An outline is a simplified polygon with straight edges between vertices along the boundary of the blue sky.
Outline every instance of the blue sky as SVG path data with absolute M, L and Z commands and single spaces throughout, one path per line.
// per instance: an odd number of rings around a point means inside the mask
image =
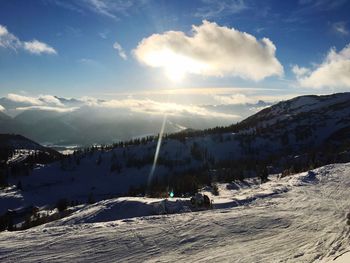
M 172 88 L 202 88 L 223 87 L 275 88 L 276 92 L 266 91 L 266 94 L 305 93 L 327 93 L 335 91 L 345 91 L 350 89 L 349 70 L 350 57 L 346 48 L 350 41 L 350 1 L 311 0 L 289 1 L 260 1 L 238 0 L 215 1 L 211 0 L 185 1 L 128 0 L 124 1 L 82 0 L 38 0 L 34 1 L 16 0 L 0 0 L 0 25 L 7 30 L 2 36 L 0 30 L 0 96 L 5 96 L 9 93 L 17 93 L 33 95 L 48 94 L 71 97 L 93 96 L 102 98 L 121 93 L 136 93 L 142 91 L 154 91 Z M 273 44 L 276 50 L 271 59 L 275 58 L 283 68 L 283 74 L 276 67 L 269 73 L 263 71 L 261 77 L 256 77 L 234 65 L 228 69 L 213 57 L 208 61 L 200 61 L 206 65 L 222 65 L 208 73 L 203 71 L 201 67 L 196 70 L 189 69 L 181 71 L 181 77 L 175 81 L 164 73 L 164 65 L 154 66 L 146 57 L 151 47 L 145 47 L 137 58 L 134 53 L 141 41 L 157 33 L 164 37 L 148 44 L 154 47 L 163 46 L 166 31 L 179 31 L 190 37 L 194 35 L 191 26 L 203 26 L 203 20 L 208 21 L 215 31 L 223 28 L 234 29 L 241 35 L 245 32 L 256 38 L 255 44 L 262 45 L 261 38 L 268 38 Z M 192 61 L 193 57 L 183 48 L 177 47 L 171 51 L 189 55 Z M 4 42 L 10 36 L 16 38 L 16 42 Z M 333 82 L 331 76 L 335 76 L 343 81 Z M 252 69 L 259 71 L 261 63 Z M 233 62 L 238 59 L 230 53 Z M 338 62 L 336 72 L 332 65 Z M 114 49 L 116 41 L 120 50 Z M 221 49 L 220 38 L 216 42 Z M 34 45 L 34 40 L 43 45 Z M 195 44 L 192 52 L 197 52 Z M 175 42 L 173 39 L 164 45 Z M 246 62 L 237 60 L 241 65 Z M 241 59 L 249 59 L 249 55 Z M 206 51 L 201 50 L 205 57 Z M 252 57 L 252 64 L 256 63 Z

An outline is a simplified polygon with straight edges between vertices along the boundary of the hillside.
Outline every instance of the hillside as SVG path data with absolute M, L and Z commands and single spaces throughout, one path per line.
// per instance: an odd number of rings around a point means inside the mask
M 29 150 L 36 151 L 45 152 L 54 156 L 58 157 L 60 154 L 54 150 L 43 146 L 36 142 L 25 137 L 21 135 L 15 134 L 0 134 L 0 150 L 8 150 L 12 151 L 21 150 Z
M 21 178 L 23 199 L 10 195 L 2 198 L 0 208 L 9 203 L 13 204 L 7 208 L 32 205 L 54 205 L 61 197 L 73 201 L 86 202 L 91 195 L 97 201 L 116 196 L 135 195 L 144 195 L 147 191 L 153 196 L 163 196 L 171 188 L 177 196 L 187 196 L 195 192 L 198 187 L 209 185 L 215 181 L 226 182 L 259 176 L 263 174 L 282 172 L 286 174 L 294 173 L 334 162 L 344 162 L 350 160 L 348 137 L 336 136 L 339 140 L 331 140 L 336 135 L 346 130 L 349 124 L 348 120 L 350 115 L 349 93 L 326 96 L 306 96 L 283 102 L 264 110 L 234 126 L 213 131 L 203 131 L 198 135 L 194 132 L 170 135 L 163 138 L 154 174 L 150 173 L 158 141 L 156 137 L 135 140 L 101 148 L 92 147 L 78 152 L 52 164 L 37 167 L 31 171 L 30 176 Z M 15 184 L 20 180 L 16 177 L 9 176 L 9 184 Z
M 45 147 L 44 147 L 37 143 L 23 136 L 14 134 L 0 134 L 0 149 L 10 149 L 14 150 L 19 149 L 38 150 L 45 150 Z
M 281 102 L 265 109 L 241 122 L 238 126 L 241 132 L 248 132 L 252 129 L 266 135 L 270 132 L 274 135 L 283 138 L 287 144 L 296 145 L 306 144 L 309 146 L 314 146 L 329 140 L 335 134 L 341 130 L 346 129 L 350 127 L 350 93 L 340 93 L 336 94 L 321 96 L 302 96 L 286 101 Z
M 3 123 L 1 122 L 6 121 L 10 119 L 10 117 L 1 111 L 0 112 L 0 123 Z
M 226 261 L 235 262 L 312 262 L 330 262 L 338 256 L 342 255 L 344 261 L 349 249 L 349 227 L 346 223 L 346 215 L 349 211 L 350 163 L 327 166 L 308 172 L 280 179 L 272 177 L 270 183 L 233 190 L 227 187 L 222 188 L 223 197 L 217 197 L 214 202 L 217 209 L 192 213 L 168 215 L 150 215 L 153 206 L 149 204 L 150 200 L 134 199 L 114 199 L 79 208 L 69 217 L 24 231 L 16 232 L 4 232 L 0 234 L 1 262 L 10 262 L 17 259 L 23 262 L 54 261 L 97 262 L 133 261 L 169 262 L 175 260 L 181 262 L 197 262 L 201 261 L 220 262 Z M 237 199 L 246 197 L 251 201 L 237 205 Z M 124 209 L 118 209 L 118 204 L 125 205 Z M 227 204 L 221 208 L 219 204 Z M 343 262 L 339 256 L 338 262 Z M 134 216 L 129 213 L 134 211 Z
M 42 225 L 22 232 L 3 232 L 0 236 L 0 245 L 12 240 L 0 256 L 0 261 L 9 261 L 19 257 L 22 250 L 15 249 L 18 241 L 26 251 L 26 261 L 46 261 L 59 254 L 61 259 L 75 261 L 79 258 L 85 262 L 97 260 L 93 255 L 99 254 L 99 261 L 109 262 L 113 258 L 133 261 L 148 260 L 169 261 L 175 258 L 180 261 L 223 261 L 228 258 L 233 260 L 270 262 L 277 258 L 288 262 L 315 261 L 327 262 L 347 251 L 349 228 L 346 224 L 346 216 L 349 211 L 350 164 L 330 164 L 336 162 L 343 163 L 350 160 L 348 135 L 350 114 L 349 93 L 324 96 L 305 96 L 282 102 L 264 110 L 235 125 L 202 131 L 190 130 L 163 136 L 154 172 L 152 168 L 159 138 L 152 136 L 113 144 L 108 146 L 90 147 L 61 158 L 57 161 L 30 167 L 24 175 L 17 174 L 15 169 L 7 169 L 8 186 L 0 190 L 0 225 L 2 229 L 25 228 L 31 227 L 28 217 Z M 2 135 L 1 145 L 18 150 L 9 163 L 17 164 L 20 148 L 46 151 L 41 146 L 21 136 L 11 135 Z M 213 202 L 212 210 L 202 211 L 190 204 L 190 197 L 198 191 L 208 195 Z M 133 254 L 125 253 L 125 245 L 133 250 Z M 176 196 L 165 201 L 170 191 Z M 214 185 L 218 186 L 218 195 L 214 195 Z M 65 207 L 60 213 L 57 209 L 62 203 Z M 86 247 L 87 243 L 93 245 L 93 249 Z M 87 251 L 83 255 L 74 251 Z M 176 243 L 176 251 L 171 249 Z M 330 165 L 311 170 L 326 164 Z
M 10 134 L 0 134 L 0 187 L 7 186 L 11 177 L 13 179 L 17 176 L 29 175 L 31 170 L 37 165 L 41 164 L 41 165 L 49 163 L 61 159 L 62 155 L 56 151 L 52 149 L 43 146 L 25 137 L 20 135 Z
M 15 130 L 17 130 L 21 131 L 20 126 L 15 120 L 6 114 L 4 112 L 0 111 L 0 134 L 3 133 L 11 133 Z

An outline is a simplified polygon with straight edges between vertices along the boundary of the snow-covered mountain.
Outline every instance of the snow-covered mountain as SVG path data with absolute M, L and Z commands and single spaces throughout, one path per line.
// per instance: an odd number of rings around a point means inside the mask
M 162 112 L 169 108 L 169 113 L 167 119 L 166 132 L 171 133 L 178 132 L 185 128 L 204 129 L 216 126 L 225 126 L 237 121 L 254 113 L 260 108 L 269 104 L 264 102 L 228 105 L 192 105 L 186 108 L 182 105 L 146 100 L 101 100 L 89 98 L 82 99 L 64 98 L 53 96 L 26 97 L 9 93 L 9 97 L 0 98 L 0 104 L 11 118 L 2 123 L 0 118 L 0 133 L 12 133 L 21 134 L 43 144 L 60 145 L 78 145 L 87 146 L 93 144 L 110 144 L 117 141 L 130 139 L 146 135 L 157 135 L 164 119 Z
M 37 167 L 31 172 L 31 176 L 21 178 L 24 198 L 18 198 L 11 208 L 18 206 L 53 204 L 62 198 L 85 202 L 91 194 L 97 201 L 113 196 L 125 195 L 139 188 L 144 188 L 151 181 L 161 179 L 162 188 L 166 182 L 176 190 L 178 195 L 186 193 L 176 187 L 178 178 L 192 174 L 199 178 L 197 184 L 202 185 L 214 179 L 227 181 L 257 176 L 269 165 L 270 172 L 283 172 L 292 173 L 329 163 L 350 160 L 348 137 L 343 132 L 349 127 L 350 105 L 350 93 L 318 97 L 314 96 L 301 97 L 280 103 L 264 110 L 238 124 L 229 127 L 203 131 L 192 131 L 165 136 L 162 141 L 154 173 L 151 173 L 158 137 L 118 144 L 100 149 L 94 148 L 82 151 L 68 157 L 61 161 L 44 166 Z M 18 178 L 9 177 L 9 183 L 17 184 Z M 7 201 L 5 196 L 1 201 L 2 208 Z M 46 196 L 44 201 L 40 196 Z
M 269 107 L 250 117 L 244 120 L 237 125 L 230 127 L 246 140 L 251 150 L 263 155 L 277 153 L 285 153 L 289 152 L 301 154 L 310 151 L 318 151 L 322 148 L 329 147 L 329 151 L 339 147 L 347 147 L 349 143 L 348 137 L 350 129 L 350 93 L 340 93 L 336 94 L 323 96 L 303 96 L 295 98 L 291 100 L 281 102 L 273 106 Z
M 290 174 L 331 163 L 350 161 L 349 149 L 350 113 L 350 92 L 325 96 L 305 96 L 282 102 L 261 111 L 238 124 L 206 130 L 185 130 L 179 133 L 162 136 L 157 163 L 154 159 L 159 137 L 149 137 L 102 147 L 93 147 L 82 150 L 53 163 L 33 166 L 27 176 L 18 176 L 9 171 L 7 181 L 10 186 L 0 190 L 0 224 L 14 214 L 14 224 L 20 223 L 26 213 L 39 210 L 35 220 L 40 220 L 40 212 L 44 218 L 58 219 L 47 224 L 21 232 L 5 232 L 0 235 L 0 248 L 7 244 L 4 253 L 0 253 L 0 261 L 10 261 L 19 257 L 18 242 L 27 250 L 26 261 L 46 261 L 59 254 L 63 260 L 97 261 L 110 261 L 117 258 L 123 261 L 169 261 L 175 258 L 180 261 L 217 261 L 270 262 L 276 260 L 292 262 L 326 262 L 347 251 L 349 228 L 346 224 L 346 216 L 349 211 L 350 164 L 333 164 L 294 175 Z M 188 195 L 198 189 L 213 199 L 213 210 L 198 211 L 191 206 Z M 15 149 L 43 147 L 19 136 L 6 135 L 4 142 Z M 62 203 L 71 205 L 61 219 L 54 208 Z M 170 190 L 175 194 L 175 198 L 166 201 L 160 196 Z M 269 180 L 262 185 L 257 177 L 270 172 Z M 157 199 L 143 197 L 146 192 L 160 195 Z M 218 182 L 218 196 L 213 195 L 213 183 Z M 125 253 L 125 244 L 134 249 L 132 254 Z M 73 248 L 87 253 L 74 253 Z M 84 244 L 94 244 L 89 250 Z M 46 246 L 52 247 L 48 254 Z M 5 145 L 0 139 L 0 145 Z
M 52 149 L 41 145 L 40 144 L 21 135 L 11 134 L 0 134 L 0 150 L 5 150 L 5 149 L 13 151 L 20 150 L 30 150 L 44 152 L 51 154 L 55 156 L 59 155 L 59 153 Z
M 10 174 L 13 177 L 25 174 L 29 174 L 28 169 L 30 169 L 36 164 L 43 164 L 50 163 L 61 158 L 61 154 L 54 150 L 50 148 L 45 147 L 29 139 L 20 135 L 10 134 L 0 134 L 0 186 L 6 185 L 7 178 Z
M 21 149 L 36 150 L 40 150 L 44 151 L 45 150 L 50 150 L 29 139 L 24 137 L 24 136 L 12 134 L 0 134 L 0 149 L 8 149 L 17 150 Z
M 279 136 L 284 135 L 287 141 L 293 144 L 303 141 L 317 144 L 328 139 L 335 133 L 350 126 L 350 93 L 338 93 L 338 94 L 319 96 L 302 96 L 286 101 L 281 102 L 277 104 L 267 108 L 252 116 L 247 118 L 238 125 L 240 132 L 248 132 L 252 129 L 266 134 L 269 132 Z M 269 131 L 265 130 L 268 128 L 272 130 Z

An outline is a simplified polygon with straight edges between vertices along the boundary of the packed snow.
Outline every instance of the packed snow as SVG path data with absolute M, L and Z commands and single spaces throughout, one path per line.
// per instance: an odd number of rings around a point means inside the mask
M 219 185 L 219 196 L 210 195 L 206 188 L 202 190 L 214 200 L 214 209 L 192 212 L 187 207 L 186 199 L 171 199 L 167 200 L 143 198 L 118 198 L 101 201 L 95 204 L 78 206 L 74 212 L 66 218 L 24 231 L 0 233 L 0 262 L 170 262 L 175 261 L 186 262 L 346 262 L 349 258 L 350 243 L 349 238 L 350 231 L 345 218 L 350 209 L 350 163 L 329 165 L 308 172 L 286 177 L 272 176 L 270 181 L 262 185 L 252 180 L 243 183 Z M 159 207 L 175 207 L 174 214 L 164 214 L 165 209 Z

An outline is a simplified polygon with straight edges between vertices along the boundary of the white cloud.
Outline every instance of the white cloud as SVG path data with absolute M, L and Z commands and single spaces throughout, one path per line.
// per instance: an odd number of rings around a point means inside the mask
M 50 95 L 41 95 L 37 97 L 27 96 L 10 93 L 6 97 L 7 99 L 17 103 L 16 105 L 15 103 L 14 109 L 18 111 L 31 110 L 43 110 L 47 111 L 66 112 L 74 111 L 75 110 L 79 108 L 75 107 L 68 107 L 61 102 L 57 97 Z
M 37 40 L 27 41 L 29 42 L 23 42 L 17 37 L 8 31 L 6 27 L 1 25 L 0 26 L 0 47 L 5 48 L 7 48 L 15 50 L 22 49 L 31 53 L 36 54 L 40 54 L 44 53 L 51 54 L 57 54 L 56 50 L 52 47 L 45 43 L 41 42 Z
M 5 109 L 1 104 L 0 106 L 0 112 L 6 111 L 5 110 Z
M 2 36 L 8 34 L 8 32 L 7 28 L 1 25 L 0 26 L 0 36 Z
M 64 108 L 65 106 L 57 97 L 50 95 L 41 95 L 37 97 L 35 97 L 20 95 L 11 93 L 7 95 L 7 99 L 17 103 L 22 104 L 34 106 L 45 106 L 56 107 L 60 107 Z
M 51 104 L 56 105 L 62 107 L 65 105 L 56 97 L 51 95 L 40 95 L 38 99 L 46 104 Z
M 78 109 L 78 107 L 69 107 L 65 108 L 49 106 L 29 106 L 27 107 L 17 107 L 16 110 L 21 111 L 30 110 L 34 110 L 51 111 L 64 113 L 65 112 L 70 112 L 74 111 Z
M 162 116 L 166 113 L 168 116 L 183 117 L 191 117 L 195 116 L 208 119 L 213 118 L 218 118 L 228 120 L 235 120 L 241 118 L 241 116 L 235 114 L 220 112 L 197 105 L 186 105 L 175 103 L 161 102 L 148 99 L 136 99 L 130 98 L 115 100 L 101 100 L 91 97 L 84 97 L 79 99 L 80 101 L 85 103 L 83 105 L 95 108 L 107 109 L 110 111 L 118 112 L 118 116 L 127 115 L 133 113 L 150 115 L 155 116 Z M 63 113 L 76 111 L 82 106 L 68 107 L 63 104 L 63 107 L 59 106 L 45 104 L 43 105 L 20 106 L 15 108 L 16 111 L 34 110 L 51 111 Z M 45 96 L 51 96 L 50 94 Z
M 350 88 L 350 43 L 337 53 L 334 47 L 331 49 L 323 62 L 315 68 L 308 73 L 301 77 L 297 75 L 297 79 L 302 87 L 318 88 L 328 87 L 333 88 Z
M 283 75 L 283 67 L 275 56 L 276 46 L 267 38 L 257 40 L 253 35 L 226 27 L 222 27 L 213 22 L 204 21 L 200 26 L 192 26 L 193 36 L 187 36 L 184 32 L 178 31 L 168 31 L 162 34 L 154 34 L 149 37 L 142 40 L 133 52 L 138 61 L 148 66 L 163 68 L 170 75 L 189 73 L 207 76 L 236 76 L 257 81 L 273 75 L 279 76 Z
M 0 25 L 0 47 L 13 49 L 14 50 L 18 49 L 21 45 L 21 44 L 17 37 L 10 33 L 5 26 Z
M 7 95 L 7 99 L 8 99 L 15 102 L 27 104 L 32 105 L 43 105 L 44 103 L 40 100 L 37 98 L 15 94 L 10 93 L 10 94 Z
M 117 42 L 116 42 L 113 44 L 113 48 L 117 50 L 120 57 L 125 60 L 127 59 L 127 56 L 124 50 L 121 45 Z
M 133 112 L 156 115 L 161 115 L 165 114 L 173 116 L 186 116 L 195 115 L 206 118 L 214 117 L 218 118 L 235 119 L 241 117 L 237 115 L 224 113 L 211 111 L 199 106 L 193 105 L 184 105 L 176 103 L 161 102 L 155 101 L 148 99 L 136 99 L 128 98 L 130 99 L 114 100 L 104 101 L 94 106 L 109 108 L 127 109 Z
M 239 116 L 232 114 L 221 113 L 208 110 L 203 107 L 195 105 L 185 105 L 174 103 L 161 102 L 148 99 L 137 99 L 129 98 L 117 100 L 99 100 L 93 97 L 84 97 L 79 99 L 84 105 L 92 107 L 108 108 L 113 109 L 118 109 L 118 112 L 131 112 L 155 115 L 167 114 L 173 116 L 186 116 L 195 115 L 203 117 L 234 118 L 239 118 Z M 7 98 L 12 101 L 23 104 L 29 105 L 31 106 L 19 106 L 15 109 L 19 111 L 28 110 L 40 110 L 62 112 L 70 112 L 78 109 L 78 107 L 68 107 L 61 102 L 57 97 L 50 95 L 41 95 L 37 97 L 26 96 L 15 94 L 8 94 Z
M 199 7 L 195 13 L 194 14 L 195 17 L 209 18 L 226 15 L 236 14 L 246 9 L 247 9 L 247 7 L 244 0 L 224 0 L 220 1 L 214 0 L 202 0 L 202 2 L 203 6 Z
M 91 106 L 98 106 L 99 102 L 99 100 L 93 97 L 85 96 L 83 98 L 82 96 L 79 100 L 85 103 L 86 105 Z
M 24 47 L 24 49 L 30 52 L 30 53 L 37 54 L 45 53 L 50 54 L 57 54 L 56 50 L 50 46 L 45 43 L 41 42 L 37 40 L 31 40 L 33 41 L 25 42 L 23 43 Z
M 219 95 L 215 95 L 214 98 L 217 101 L 221 104 L 228 104 L 226 105 L 239 104 L 255 103 L 258 101 L 254 98 L 251 98 L 247 96 L 244 94 L 236 93 L 238 94 L 226 95 L 227 96 Z
M 299 78 L 304 76 L 310 72 L 310 69 L 304 67 L 300 67 L 297 65 L 293 65 L 292 68 L 292 72 L 297 76 L 295 77 Z
M 161 115 L 166 114 L 170 116 L 179 116 L 183 117 L 194 116 L 199 116 L 203 118 L 212 118 L 235 119 L 240 118 L 241 116 L 233 114 L 218 112 L 211 110 L 207 109 L 204 107 L 196 105 L 185 105 L 177 103 L 164 102 L 147 99 L 135 99 L 130 96 L 124 99 L 100 100 L 93 97 L 88 97 L 86 96 L 78 99 L 85 105 L 91 107 L 103 108 L 116 109 L 121 116 L 123 114 L 136 113 L 152 115 Z
M 349 32 L 347 28 L 346 27 L 346 23 L 344 22 L 337 22 L 332 24 L 332 28 L 334 32 L 340 35 L 347 36 L 345 35 L 349 35 Z

